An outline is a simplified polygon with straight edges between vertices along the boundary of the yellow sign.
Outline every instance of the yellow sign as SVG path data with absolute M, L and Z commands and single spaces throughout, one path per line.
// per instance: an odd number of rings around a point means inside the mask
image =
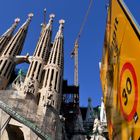
M 136 140 L 140 139 L 140 94 L 139 96 L 140 90 L 140 29 L 132 15 L 125 4 L 122 0 L 111 0 L 109 10 L 108 8 L 108 13 L 106 30 L 102 62 L 101 66 L 101 70 L 100 74 L 101 80 L 106 111 L 108 121 L 109 133 L 110 139 L 123 139 L 127 140 L 131 139 Z

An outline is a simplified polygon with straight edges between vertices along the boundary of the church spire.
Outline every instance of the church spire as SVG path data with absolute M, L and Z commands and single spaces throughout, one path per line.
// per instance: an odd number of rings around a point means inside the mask
M 63 31 L 65 21 L 62 19 L 60 20 L 59 21 L 59 25 L 60 23 L 59 28 L 59 29 L 55 37 L 52 49 L 50 55 L 48 62 L 48 64 L 52 64 L 61 65 L 62 67 L 63 63 L 63 44 L 64 40 Z
M 17 55 L 19 55 L 23 47 L 23 46 L 27 32 L 29 24 L 33 15 L 34 14 L 30 14 L 29 13 L 28 18 L 25 23 L 21 26 L 15 35 L 14 35 L 6 46 L 4 50 L 1 55 L 0 60 L 0 89 L 5 89 L 5 88 L 7 85 L 9 81 L 11 74 L 11 73 L 13 70 L 15 66 L 15 62 L 14 62 L 16 54 Z
M 53 18 L 56 16 L 54 14 L 50 14 L 50 16 L 48 17 L 50 17 L 49 21 L 47 25 L 47 28 L 50 29 L 52 28 Z
M 12 25 L 4 34 L 0 36 L 0 54 L 4 49 L 5 47 L 8 43 L 12 37 L 14 31 L 17 26 L 18 22 L 19 24 L 20 19 L 18 18 L 17 17 Z
M 63 56 L 64 58 L 63 49 L 63 44 L 64 40 L 63 33 L 64 20 L 60 20 L 59 22 L 60 24 L 59 29 L 55 37 L 53 45 L 51 49 L 50 56 L 49 54 L 49 59 L 46 66 L 44 68 L 45 73 L 44 78 L 43 85 L 41 91 L 41 98 L 40 96 L 39 106 L 43 108 L 41 109 L 45 111 L 44 103 L 46 105 L 50 105 L 54 107 L 55 109 L 59 111 L 61 103 L 61 89 L 63 73 Z
M 14 23 L 12 25 L 2 36 L 11 36 L 13 33 L 15 29 L 20 21 L 19 17 L 18 19 L 17 17 L 14 21 Z
M 42 29 L 40 37 L 35 50 L 34 55 L 35 56 L 41 57 L 44 61 L 47 56 L 48 54 L 48 49 L 50 49 L 51 42 L 52 30 L 52 26 L 53 20 L 55 16 L 56 15 L 52 14 L 51 13 L 49 21 L 47 25 L 44 24 L 42 27 Z
M 26 77 L 24 85 L 25 89 L 24 93 L 25 93 L 30 96 L 29 94 L 31 94 L 35 96 L 36 97 L 37 92 L 41 82 L 41 77 L 44 65 L 45 65 L 47 60 L 50 49 L 51 42 L 52 30 L 52 26 L 54 15 L 55 14 L 51 14 L 50 17 L 50 19 L 47 25 L 45 24 L 43 24 L 41 34 L 34 53 L 33 56 L 33 58 L 30 63 L 30 64 Z M 31 88 L 29 86 L 31 83 L 32 85 L 32 91 Z
M 59 38 L 57 37 L 62 37 L 63 39 L 63 31 L 65 20 L 61 19 L 60 21 L 59 19 L 59 25 L 60 23 L 59 29 L 56 35 L 55 39 Z
M 38 106 L 38 111 L 37 111 L 39 115 L 44 115 L 45 119 L 45 122 L 43 122 L 51 127 L 49 128 L 55 128 L 52 135 L 53 135 L 53 139 L 57 139 L 59 134 L 58 134 L 60 126 L 60 125 L 56 120 L 56 115 L 59 111 L 60 113 L 60 109 L 62 98 L 61 100 L 62 94 L 62 90 L 63 72 L 63 56 L 64 58 L 63 49 L 63 41 L 64 43 L 63 30 L 64 20 L 60 20 L 60 24 L 59 29 L 57 33 L 52 47 L 51 50 L 47 64 L 44 68 L 44 78 L 42 87 L 40 91 Z M 47 116 L 45 115 L 46 113 L 47 115 Z M 55 115 L 54 113 L 55 111 Z
M 25 24 L 24 22 L 20 29 L 28 30 L 27 29 L 30 23 L 33 16 L 33 13 L 29 13 L 28 16 L 27 21 L 26 19 Z
M 8 55 L 9 56 L 17 55 L 21 52 L 24 42 L 27 32 L 29 24 L 33 15 L 31 12 L 28 16 L 28 18 L 24 24 L 20 27 L 16 34 L 15 34 L 7 45 L 3 53 L 2 52 L 2 56 Z

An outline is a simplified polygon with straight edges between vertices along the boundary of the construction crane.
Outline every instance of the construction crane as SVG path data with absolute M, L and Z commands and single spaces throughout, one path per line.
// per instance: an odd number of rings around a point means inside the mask
M 83 21 L 80 28 L 79 32 L 75 41 L 74 48 L 71 54 L 71 55 L 74 59 L 74 86 L 78 87 L 79 86 L 79 82 L 78 79 L 79 81 L 78 74 L 78 55 L 79 41 L 83 30 L 89 14 L 92 4 L 93 0 L 90 0 L 90 2 L 87 10 Z M 74 99 L 76 99 L 76 100 L 80 97 L 76 97 L 80 95 L 74 95 Z
M 79 85 L 78 81 L 79 83 L 78 78 L 78 55 L 79 41 L 80 38 L 83 30 L 88 17 L 92 4 L 93 0 L 90 0 L 90 2 L 87 10 L 83 21 L 80 28 L 79 32 L 75 41 L 74 48 L 71 54 L 71 55 L 74 59 L 74 85 L 77 86 Z

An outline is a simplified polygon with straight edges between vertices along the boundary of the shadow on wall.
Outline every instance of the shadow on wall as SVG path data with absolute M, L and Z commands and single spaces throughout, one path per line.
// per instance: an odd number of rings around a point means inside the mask
M 8 124 L 6 128 L 8 135 L 9 140 L 24 140 L 24 136 L 22 130 L 21 131 L 20 127 L 14 125 Z

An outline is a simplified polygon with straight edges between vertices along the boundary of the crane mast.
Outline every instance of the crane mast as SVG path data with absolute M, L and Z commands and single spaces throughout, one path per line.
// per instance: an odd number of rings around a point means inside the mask
M 93 0 L 90 0 L 90 2 L 88 8 L 84 17 L 84 20 L 83 20 L 81 25 L 80 28 L 79 32 L 74 44 L 74 48 L 71 54 L 74 59 L 74 86 L 78 87 L 79 86 L 79 82 L 78 71 L 79 73 L 78 68 L 78 57 L 79 53 L 78 55 L 79 44 L 79 40 L 81 36 L 83 30 L 89 14 L 90 10 L 90 9 L 92 5 Z M 79 103 L 79 94 L 77 95 L 78 94 L 74 95 L 74 101 L 75 103 Z
M 79 85 L 78 81 L 79 83 L 78 78 L 78 49 L 79 47 L 78 40 L 76 40 L 74 45 L 74 49 L 72 53 L 72 54 L 74 58 L 74 85 L 77 86 Z
M 79 76 L 78 78 L 78 55 L 79 41 L 81 35 L 84 27 L 87 20 L 87 18 L 89 14 L 90 10 L 93 0 L 90 0 L 90 2 L 87 10 L 83 21 L 81 25 L 80 30 L 77 37 L 75 41 L 74 48 L 71 54 L 74 58 L 74 85 L 77 86 L 79 85 L 78 80 Z

